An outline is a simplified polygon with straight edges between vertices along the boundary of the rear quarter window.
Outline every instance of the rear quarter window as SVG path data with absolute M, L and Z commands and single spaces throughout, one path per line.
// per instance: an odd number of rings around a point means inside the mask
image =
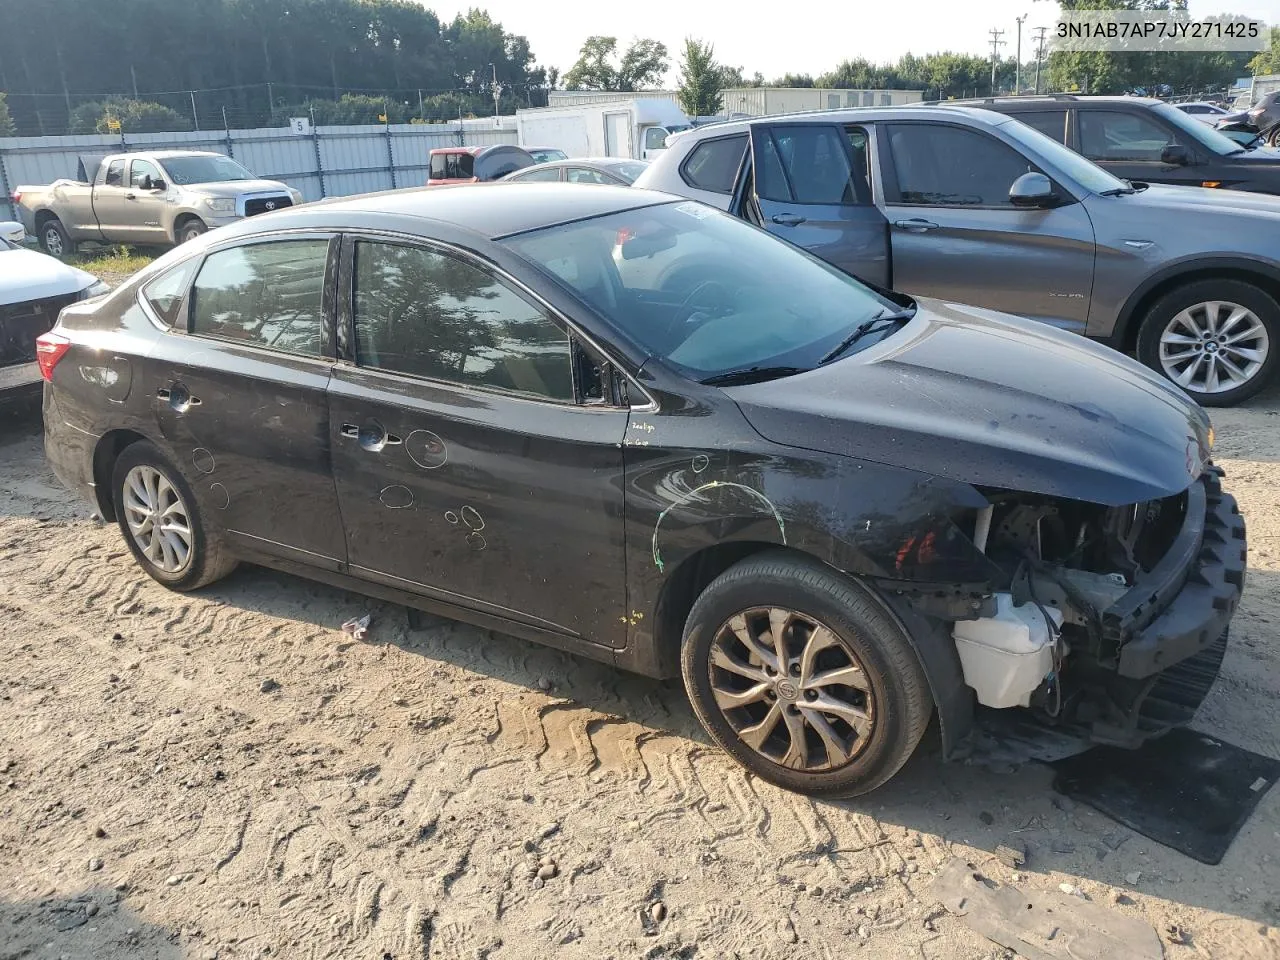
M 746 134 L 704 141 L 694 148 L 681 166 L 682 179 L 689 185 L 695 188 L 723 194 L 731 194 L 747 143 Z

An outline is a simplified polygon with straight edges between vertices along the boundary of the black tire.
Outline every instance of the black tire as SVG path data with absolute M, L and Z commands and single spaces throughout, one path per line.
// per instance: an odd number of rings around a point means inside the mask
M 117 459 L 112 471 L 112 492 L 117 522 L 126 543 L 141 567 L 156 581 L 173 590 L 183 592 L 199 589 L 228 575 L 237 566 L 237 560 L 230 553 L 221 535 L 204 522 L 200 515 L 198 502 L 186 480 L 152 443 L 141 441 L 126 447 Z M 130 527 L 128 518 L 131 514 L 126 502 L 125 481 L 135 468 L 148 468 L 163 476 L 178 494 L 189 531 L 190 546 L 187 562 L 179 569 L 168 571 L 151 559 L 144 551 Z
M 1280 146 L 1280 123 L 1275 126 L 1273 126 L 1266 136 L 1266 141 L 1269 146 L 1275 147 Z
M 46 253 L 59 258 L 71 256 L 75 253 L 76 246 L 69 236 L 65 228 L 57 218 L 50 218 L 40 225 L 38 240 Z
M 1280 304 L 1263 290 L 1246 282 L 1230 279 L 1196 281 L 1175 289 L 1161 297 L 1142 318 L 1137 344 L 1138 359 L 1154 370 L 1176 381 L 1165 368 L 1160 356 L 1161 337 L 1182 311 L 1210 301 L 1242 306 L 1252 313 L 1266 330 L 1266 354 L 1260 364 L 1243 383 L 1231 388 L 1211 391 L 1196 383 L 1183 385 L 1183 389 L 1203 406 L 1231 406 L 1253 396 L 1269 382 L 1275 369 L 1280 349 Z
M 184 244 L 208 232 L 208 227 L 203 221 L 197 218 L 192 217 L 185 220 L 178 225 L 176 232 L 178 244 Z
M 681 657 L 683 679 L 696 714 L 711 737 L 738 762 L 763 779 L 782 788 L 817 797 L 845 797 L 866 793 L 884 784 L 906 763 L 926 730 L 934 705 L 923 669 L 901 624 L 870 589 L 813 559 L 795 554 L 771 551 L 745 559 L 714 580 L 698 598 L 686 622 Z M 714 697 L 712 649 L 717 637 L 736 615 L 761 607 L 791 610 L 829 630 L 844 647 L 835 648 L 839 657 L 851 650 L 861 666 L 872 700 L 863 706 L 875 717 L 867 735 L 854 738 L 849 760 L 826 770 L 802 770 L 783 765 L 745 742 Z M 800 717 L 800 703 L 808 695 L 796 680 L 796 696 L 776 686 L 763 703 L 739 710 L 755 709 L 759 713 L 778 707 Z M 806 755 L 832 763 L 831 757 L 814 730 Z

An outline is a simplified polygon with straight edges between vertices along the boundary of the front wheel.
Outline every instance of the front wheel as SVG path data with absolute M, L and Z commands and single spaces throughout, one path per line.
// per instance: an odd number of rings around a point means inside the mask
M 177 231 L 178 243 L 184 244 L 199 237 L 208 231 L 207 225 L 203 221 L 193 218 L 185 221 L 180 225 Z
M 154 579 L 173 590 L 184 592 L 200 588 L 226 576 L 237 564 L 225 548 L 221 536 L 207 527 L 199 514 L 194 495 L 183 477 L 153 444 L 143 441 L 127 447 L 120 455 L 113 469 L 113 490 L 116 518 L 128 547 L 141 567 Z
M 839 797 L 867 793 L 889 780 L 909 758 L 925 731 L 933 706 L 926 678 L 903 627 L 867 588 L 810 558 L 771 552 L 743 560 L 712 582 L 694 604 L 686 625 L 682 649 L 682 675 L 695 712 L 712 738 L 742 765 L 776 786 L 814 796 Z
M 1246 282 L 1226 279 L 1197 281 L 1169 292 L 1154 304 L 1143 319 L 1138 338 L 1138 356 L 1142 362 L 1168 377 L 1204 406 L 1228 406 L 1241 402 L 1261 390 L 1275 367 L 1280 338 L 1280 306 L 1269 294 Z

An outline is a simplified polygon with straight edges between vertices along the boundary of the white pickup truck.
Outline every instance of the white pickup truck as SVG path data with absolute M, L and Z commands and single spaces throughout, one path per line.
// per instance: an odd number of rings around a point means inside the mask
M 175 245 L 237 219 L 301 203 L 303 194 L 281 182 L 260 179 L 231 158 L 215 152 L 157 151 L 113 155 L 81 159 L 81 180 L 61 179 L 48 186 L 19 185 L 12 196 L 27 231 L 38 239 L 45 251 L 56 256 L 68 255 L 83 241 L 145 245 Z M 87 182 L 87 171 L 97 169 L 92 182 Z

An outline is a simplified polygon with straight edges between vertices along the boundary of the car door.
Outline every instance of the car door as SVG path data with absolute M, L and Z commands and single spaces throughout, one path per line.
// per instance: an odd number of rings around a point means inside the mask
M 1081 333 L 1085 328 L 1092 289 L 1095 249 L 1093 227 L 1083 206 L 1059 187 L 1062 204 L 1050 209 L 1015 208 L 1008 200 L 1009 189 L 1018 177 L 1037 168 L 1014 147 L 987 132 L 955 124 L 931 122 L 896 122 L 877 126 L 886 214 L 893 228 L 894 287 L 902 292 L 1021 314 Z
M 336 235 L 282 234 L 216 247 L 203 258 L 187 297 L 185 332 L 163 337 L 148 362 L 157 425 L 192 488 L 240 548 L 339 571 L 346 557 L 331 470 L 326 390 L 335 352 L 332 324 L 338 243 Z
M 750 132 L 752 164 L 749 188 L 739 202 L 743 214 L 774 235 L 811 252 L 849 274 L 882 287 L 891 286 L 888 230 L 885 216 L 874 204 L 867 175 L 867 140 L 864 127 L 845 128 L 837 123 L 783 123 L 753 125 Z
M 1127 110 L 1077 109 L 1079 152 L 1116 176 L 1128 180 L 1199 186 L 1205 177 L 1197 162 L 1203 160 L 1202 152 L 1192 139 L 1152 112 L 1144 110 Z M 1166 163 L 1161 158 L 1165 147 L 1179 144 L 1188 151 L 1192 162 L 1181 165 Z
M 119 236 L 114 238 L 120 241 L 143 244 L 166 244 L 167 238 L 161 220 L 161 214 L 166 203 L 165 191 L 153 188 L 144 189 L 142 183 L 147 176 L 154 181 L 163 182 L 163 175 L 157 166 L 149 160 L 135 158 L 130 161 L 121 207 L 121 221 L 118 228 Z
M 334 470 L 352 574 L 482 614 L 505 618 L 554 638 L 583 638 L 617 648 L 625 643 L 622 447 L 628 415 L 625 409 L 577 400 L 570 338 L 563 323 L 516 284 L 466 252 L 445 246 L 368 235 L 347 238 L 342 286 L 349 297 L 349 361 L 336 369 L 329 391 Z
M 95 184 L 92 194 L 92 210 L 105 239 L 112 242 L 128 238 L 123 235 L 127 233 L 125 209 L 126 179 L 126 160 L 122 158 L 113 160 L 108 164 L 102 182 Z

